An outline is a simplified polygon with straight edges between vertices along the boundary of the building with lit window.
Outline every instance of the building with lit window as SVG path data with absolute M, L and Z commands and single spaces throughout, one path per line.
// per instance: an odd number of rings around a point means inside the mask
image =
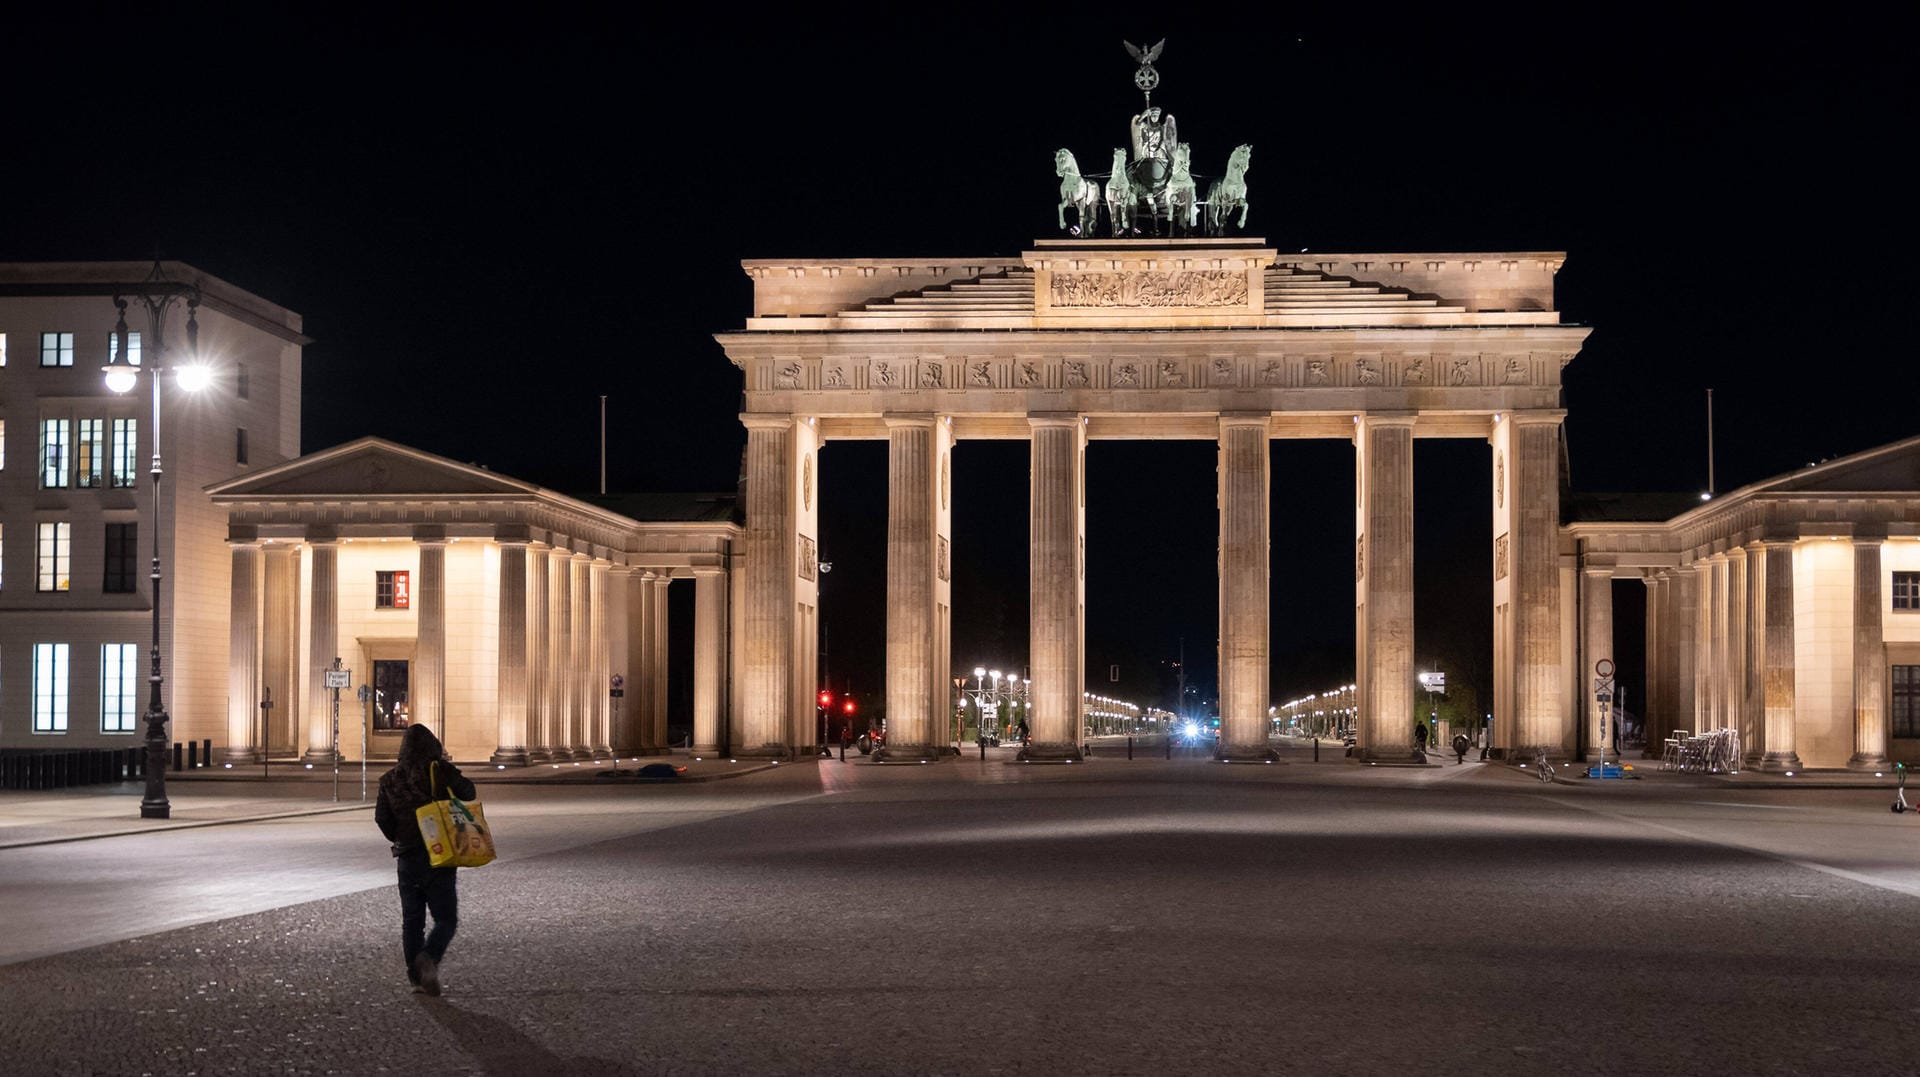
M 153 605 L 150 565 L 155 552 L 152 383 L 143 375 L 125 396 L 109 392 L 102 379 L 119 313 L 113 297 L 137 289 L 155 268 L 150 262 L 0 264 L 0 750 L 131 747 L 140 742 L 148 693 Z M 160 441 L 163 469 L 158 516 L 164 697 L 176 740 L 223 740 L 227 687 L 229 583 L 225 516 L 207 496 L 207 485 L 299 455 L 302 317 L 188 265 L 169 261 L 158 267 L 167 281 L 198 287 L 197 340 L 209 382 L 192 393 L 163 377 Z M 147 314 L 137 302 L 129 305 L 127 362 L 153 364 Z M 186 365 L 185 303 L 176 303 L 166 316 L 164 368 Z

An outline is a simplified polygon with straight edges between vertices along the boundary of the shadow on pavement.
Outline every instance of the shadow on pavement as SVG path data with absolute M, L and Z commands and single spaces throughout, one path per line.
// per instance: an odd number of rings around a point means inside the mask
M 481 1067 L 481 1073 L 503 1077 L 519 1077 L 526 1074 L 598 1076 L 628 1074 L 636 1070 L 599 1058 L 561 1058 L 504 1020 L 461 1008 L 441 998 L 420 995 L 415 997 L 427 1015 L 447 1030 L 462 1051 Z

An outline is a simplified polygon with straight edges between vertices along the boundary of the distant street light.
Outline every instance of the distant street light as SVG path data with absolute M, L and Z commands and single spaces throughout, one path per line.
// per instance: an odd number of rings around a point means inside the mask
M 143 718 L 146 723 L 146 787 L 141 806 L 141 818 L 170 819 L 170 805 L 165 788 L 169 718 L 162 701 L 160 512 L 162 465 L 160 432 L 161 404 L 161 378 L 165 356 L 163 335 L 167 311 L 178 300 L 186 300 L 187 361 L 175 375 L 180 389 L 194 392 L 208 383 L 209 373 L 198 364 L 196 311 L 202 297 L 197 285 L 167 280 L 158 260 L 143 283 L 113 298 L 119 314 L 113 337 L 109 363 L 103 370 L 107 389 L 121 395 L 133 389 L 143 369 L 149 376 L 153 392 L 153 420 L 148 435 L 152 445 L 152 528 L 153 556 L 151 564 L 152 640 L 149 704 Z M 126 312 L 129 297 L 147 307 L 149 332 L 142 342 L 143 363 L 132 362 Z

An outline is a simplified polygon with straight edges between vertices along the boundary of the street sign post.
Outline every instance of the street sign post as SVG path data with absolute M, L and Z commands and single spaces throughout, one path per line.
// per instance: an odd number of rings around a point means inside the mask
M 1606 760 L 1608 738 L 1609 714 L 1615 690 L 1613 676 L 1616 667 L 1610 659 L 1598 659 L 1595 665 L 1596 678 L 1593 683 L 1593 693 L 1599 709 L 1598 743 L 1598 761 L 1596 766 L 1589 768 L 1588 776 L 1595 778 L 1625 778 L 1624 769 L 1619 765 L 1609 765 Z
M 339 764 L 340 760 L 339 713 L 339 690 L 348 687 L 351 682 L 350 672 L 341 666 L 341 659 L 336 656 L 331 667 L 323 671 L 323 687 L 331 691 L 333 780 L 333 801 L 339 802 Z

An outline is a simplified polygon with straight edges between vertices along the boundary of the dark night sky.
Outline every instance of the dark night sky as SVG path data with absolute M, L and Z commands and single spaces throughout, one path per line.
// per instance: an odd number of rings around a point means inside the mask
M 1564 318 L 1596 329 L 1566 375 L 1567 435 L 1576 490 L 1700 490 L 1706 483 L 1703 389 L 1715 388 L 1720 489 L 1913 434 L 1908 321 L 1915 231 L 1904 161 L 1915 113 L 1913 26 L 1869 18 L 1811 26 L 1784 22 L 1698 30 L 1610 14 L 1579 23 L 1278 24 L 1221 34 L 1100 18 L 1033 28 L 970 7 L 971 21 L 825 32 L 794 27 L 665 31 L 632 25 L 472 28 L 248 24 L 164 31 L 161 76 L 103 58 L 110 42 L 89 31 L 62 49 L 13 49 L 5 66 L 7 154 L 0 172 L 0 260 L 180 258 L 306 315 L 305 450 L 372 433 L 572 492 L 596 482 L 598 395 L 610 395 L 610 486 L 620 490 L 732 489 L 739 463 L 738 374 L 710 338 L 750 312 L 743 257 L 1015 254 L 1054 229 L 1054 148 L 1101 162 L 1138 104 L 1121 38 L 1168 41 L 1158 94 L 1205 173 L 1239 141 L 1253 143 L 1251 232 L 1286 250 L 1566 250 L 1557 290 Z M 1123 666 L 1123 694 L 1150 697 L 1182 638 L 1202 693 L 1210 696 L 1215 617 L 1211 443 L 1096 443 L 1090 453 L 1089 669 Z M 1342 443 L 1281 442 L 1274 447 L 1275 566 L 1273 619 L 1276 699 L 1351 676 L 1351 449 Z M 1418 650 L 1485 691 L 1489 679 L 1487 448 L 1481 443 L 1421 441 L 1417 452 Z M 957 456 L 955 666 L 1015 663 L 1026 639 L 1025 445 L 965 442 Z M 883 682 L 885 446 L 835 442 L 821 457 L 833 678 L 872 692 Z

